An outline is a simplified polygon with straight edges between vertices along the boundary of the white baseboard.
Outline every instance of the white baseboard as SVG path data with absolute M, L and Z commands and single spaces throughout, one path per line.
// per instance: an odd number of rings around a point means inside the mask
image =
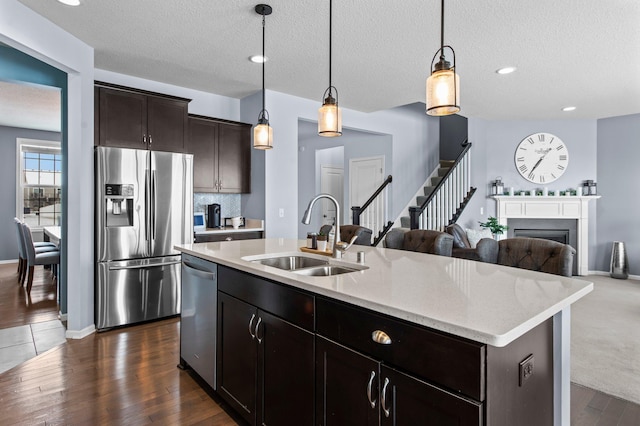
M 92 334 L 96 331 L 95 326 L 94 324 L 91 325 L 83 329 L 78 331 L 74 330 L 67 330 L 66 333 L 65 337 L 69 339 L 81 339 L 88 336 Z
M 59 320 L 62 321 L 67 321 L 67 315 L 69 314 L 64 314 L 59 311 L 58 316 Z
M 18 263 L 18 259 L 10 259 L 8 260 L 0 260 L 0 264 L 7 264 L 14 263 Z
M 590 275 L 609 276 L 611 272 L 607 271 L 588 271 L 589 276 Z M 630 275 L 629 274 L 628 279 L 639 280 L 640 280 L 640 275 Z

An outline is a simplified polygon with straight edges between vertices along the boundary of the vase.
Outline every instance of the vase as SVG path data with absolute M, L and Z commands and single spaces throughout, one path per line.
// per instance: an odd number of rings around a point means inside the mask
M 614 241 L 611 255 L 610 274 L 611 278 L 624 279 L 628 279 L 628 261 L 625 247 L 624 242 Z

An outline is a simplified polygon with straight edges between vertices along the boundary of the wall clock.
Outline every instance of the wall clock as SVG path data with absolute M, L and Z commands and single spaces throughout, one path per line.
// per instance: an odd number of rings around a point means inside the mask
M 535 133 L 521 140 L 515 152 L 515 166 L 522 177 L 531 182 L 540 184 L 544 184 L 552 182 L 558 179 L 565 171 L 568 165 L 569 156 L 567 147 L 559 137 L 549 133 Z

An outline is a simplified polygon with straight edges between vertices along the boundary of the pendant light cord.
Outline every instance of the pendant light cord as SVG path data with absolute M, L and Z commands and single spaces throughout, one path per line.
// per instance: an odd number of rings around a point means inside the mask
M 332 90 L 332 35 L 332 0 L 329 0 L 330 5 L 329 9 L 330 20 L 329 25 L 330 29 L 329 42 L 329 96 L 331 96 Z
M 265 109 L 265 64 L 266 60 L 265 51 L 265 16 L 263 13 L 262 18 L 262 27 L 263 32 L 262 37 L 262 89 L 262 96 L 263 112 Z
M 444 53 L 444 0 L 441 0 L 441 53 L 440 60 L 443 61 L 445 60 Z

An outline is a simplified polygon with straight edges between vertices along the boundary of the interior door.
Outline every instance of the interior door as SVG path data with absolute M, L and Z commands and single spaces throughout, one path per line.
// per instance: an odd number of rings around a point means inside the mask
M 350 159 L 349 173 L 350 179 L 349 201 L 351 206 L 362 206 L 373 194 L 382 183 L 384 179 L 384 157 L 373 157 L 369 158 Z M 386 204 L 385 195 L 383 191 L 368 208 L 363 213 L 360 218 L 360 225 L 373 230 L 375 235 L 382 228 L 384 220 L 384 212 Z
M 162 256 L 180 253 L 173 248 L 175 244 L 189 243 L 193 241 L 193 162 L 192 155 L 150 151 L 151 165 L 149 178 L 151 195 L 150 200 L 151 210 L 149 222 L 151 247 L 150 256 Z
M 322 166 L 321 168 L 321 192 L 332 195 L 338 201 L 341 211 L 343 211 L 344 204 L 343 200 L 344 194 L 344 169 L 331 166 Z M 335 205 L 330 201 L 325 199 L 321 199 L 322 207 L 322 225 L 335 225 L 336 212 Z

